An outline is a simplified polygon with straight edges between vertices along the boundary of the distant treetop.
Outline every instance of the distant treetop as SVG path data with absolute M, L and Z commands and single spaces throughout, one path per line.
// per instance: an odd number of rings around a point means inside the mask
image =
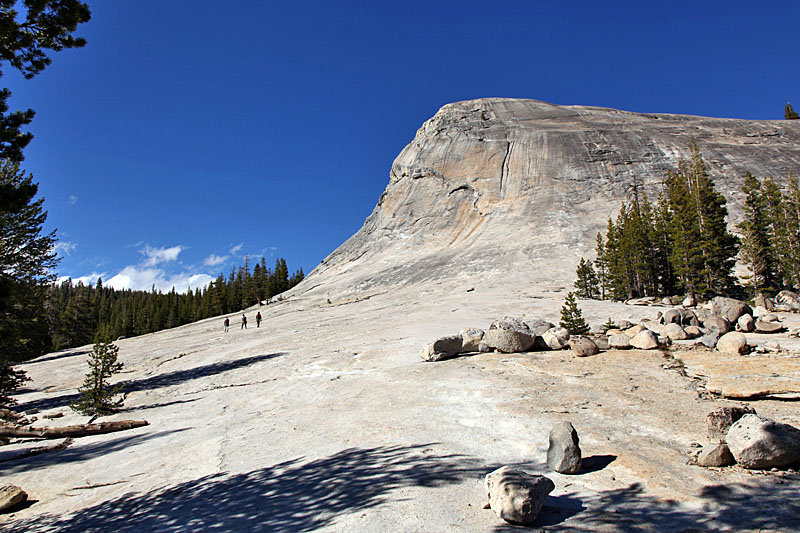
M 793 120 L 800 119 L 800 115 L 798 115 L 798 113 L 794 111 L 790 102 L 787 102 L 785 109 L 784 119 L 789 120 Z

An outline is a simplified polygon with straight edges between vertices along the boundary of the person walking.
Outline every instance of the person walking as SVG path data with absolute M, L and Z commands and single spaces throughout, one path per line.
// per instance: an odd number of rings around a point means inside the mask
M 257 312 L 256 318 L 257 324 L 257 328 L 259 328 L 262 320 L 262 317 L 260 312 Z
M 229 329 L 230 322 L 228 317 L 226 317 L 224 321 L 224 330 L 226 333 L 230 330 Z
M 242 317 L 242 324 L 240 329 L 247 329 L 247 319 L 245 314 L 243 312 Z

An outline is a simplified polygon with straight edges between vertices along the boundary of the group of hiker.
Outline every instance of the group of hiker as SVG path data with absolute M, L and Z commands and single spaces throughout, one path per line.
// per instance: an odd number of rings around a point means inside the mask
M 242 313 L 241 324 L 241 329 L 247 329 L 247 318 L 245 313 Z M 230 320 L 227 316 L 224 321 L 224 329 L 227 334 L 228 330 L 229 332 Z M 257 312 L 256 317 L 257 328 L 259 327 L 262 320 L 262 316 L 260 312 Z

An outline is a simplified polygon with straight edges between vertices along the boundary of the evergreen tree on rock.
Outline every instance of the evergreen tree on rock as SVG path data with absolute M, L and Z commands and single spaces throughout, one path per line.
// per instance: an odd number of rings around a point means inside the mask
M 571 335 L 579 335 L 587 333 L 590 329 L 588 325 L 582 317 L 582 313 L 577 304 L 575 292 L 570 292 L 567 296 L 561 310 L 561 314 L 560 327 L 567 329 Z
M 800 114 L 799 116 L 797 112 L 795 112 L 790 102 L 786 103 L 784 116 L 785 120 L 793 120 L 800 119 Z

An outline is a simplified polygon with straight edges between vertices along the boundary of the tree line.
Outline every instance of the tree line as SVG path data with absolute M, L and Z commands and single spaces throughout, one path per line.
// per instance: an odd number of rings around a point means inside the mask
M 190 289 L 185 293 L 178 293 L 174 288 L 165 294 L 153 287 L 151 291 L 131 290 L 118 290 L 103 285 L 101 278 L 94 286 L 67 280 L 47 288 L 44 306 L 47 328 L 51 348 L 57 350 L 91 343 L 97 334 L 108 338 L 131 337 L 183 325 L 207 318 L 237 311 L 269 299 L 298 284 L 304 277 L 302 267 L 290 275 L 284 258 L 277 258 L 274 269 L 268 268 L 263 256 L 251 271 L 247 257 L 244 265 L 233 268 L 227 278 L 221 274 L 205 288 Z
M 598 233 L 596 241 L 596 258 L 594 262 L 581 258 L 576 273 L 575 286 L 580 297 L 620 300 L 646 296 L 665 296 L 683 293 L 706 297 L 722 294 L 742 297 L 744 292 L 773 294 L 782 288 L 800 286 L 800 191 L 797 180 L 789 174 L 786 192 L 771 178 L 759 180 L 748 173 L 742 190 L 745 195 L 744 220 L 737 226 L 742 235 L 741 239 L 727 230 L 727 199 L 716 190 L 697 146 L 693 142 L 689 161 L 681 160 L 677 169 L 668 172 L 656 202 L 652 204 L 637 182 L 633 187 L 629 200 L 624 202 L 615 220 L 609 219 L 605 235 Z M 752 272 L 743 287 L 738 284 L 733 272 L 738 256 Z

